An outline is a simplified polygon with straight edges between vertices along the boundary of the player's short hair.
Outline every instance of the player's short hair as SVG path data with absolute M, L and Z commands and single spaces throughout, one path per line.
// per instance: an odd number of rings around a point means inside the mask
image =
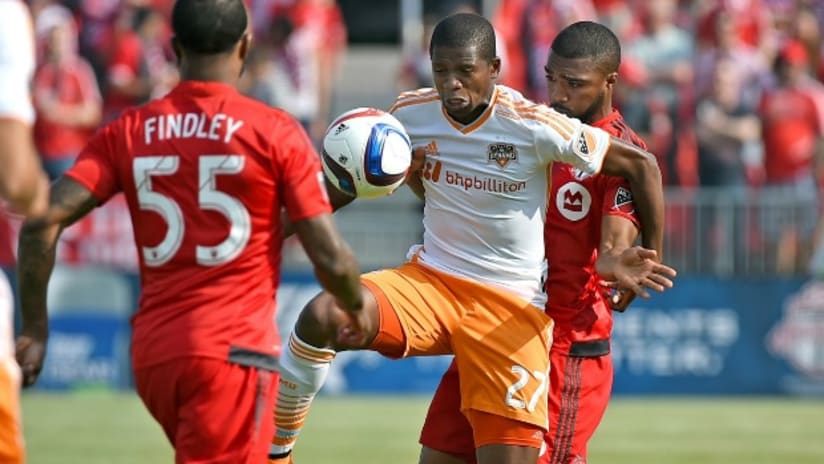
M 176 40 L 186 50 L 200 54 L 214 54 L 226 52 L 232 49 L 242 37 L 247 29 L 247 15 L 243 0 L 175 0 L 172 16 L 172 25 Z
M 592 58 L 606 73 L 617 72 L 621 61 L 621 48 L 619 40 L 613 32 L 605 26 L 591 21 L 581 21 L 572 24 L 563 29 L 556 37 L 551 46 L 552 53 L 568 59 L 585 58 Z
M 434 47 L 453 47 L 457 48 L 474 46 L 482 59 L 489 61 L 496 57 L 495 32 L 490 22 L 482 16 L 471 13 L 457 13 L 442 19 L 435 27 L 432 33 L 429 52 L 431 56 Z

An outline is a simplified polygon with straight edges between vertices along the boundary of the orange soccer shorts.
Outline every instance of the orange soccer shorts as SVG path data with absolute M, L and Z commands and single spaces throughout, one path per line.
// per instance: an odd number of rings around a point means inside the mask
M 373 272 L 363 276 L 363 283 L 376 296 L 381 314 L 381 329 L 371 348 L 389 356 L 396 357 L 435 355 L 454 353 L 460 374 L 461 410 L 470 421 L 485 415 L 467 412 L 473 410 L 533 425 L 532 431 L 547 430 L 548 352 L 552 337 L 552 320 L 540 309 L 505 290 L 441 272 L 412 261 L 394 269 Z M 532 432 L 526 441 L 540 443 L 541 439 L 533 440 Z M 472 424 L 477 433 L 481 425 Z M 399 326 L 393 330 L 393 323 Z
M 3 272 L 0 269 L 0 462 L 12 464 L 21 463 L 25 461 L 21 422 L 20 401 L 21 374 L 18 364 L 14 358 L 12 328 L 13 299 L 10 288 Z

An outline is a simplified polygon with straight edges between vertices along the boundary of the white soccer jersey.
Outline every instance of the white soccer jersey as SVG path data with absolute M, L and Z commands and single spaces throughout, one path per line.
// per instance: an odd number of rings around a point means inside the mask
M 34 119 L 34 112 L 30 96 L 30 85 L 35 66 L 32 21 L 26 5 L 20 0 L 0 0 L 0 117 L 8 117 L 18 119 L 31 124 Z
M 426 89 L 403 93 L 390 111 L 405 127 L 414 146 L 425 146 L 426 162 L 422 173 L 426 196 L 424 215 L 424 241 L 417 255 L 420 262 L 445 272 L 506 288 L 543 309 L 545 302 L 542 282 L 546 271 L 543 233 L 546 210 L 548 167 L 554 161 L 567 162 L 590 174 L 599 171 L 611 139 L 607 133 L 560 114 L 548 107 L 528 101 L 517 91 L 498 85 L 488 108 L 475 122 L 464 126 L 451 119 L 443 109 L 436 89 Z

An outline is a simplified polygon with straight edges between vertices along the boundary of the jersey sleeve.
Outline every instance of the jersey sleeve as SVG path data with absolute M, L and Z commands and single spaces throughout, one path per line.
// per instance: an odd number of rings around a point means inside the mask
M 609 215 L 620 216 L 630 221 L 638 228 L 640 228 L 640 221 L 636 212 L 632 194 L 629 185 L 625 179 L 619 177 L 607 176 L 603 176 L 601 184 L 603 199 L 602 213 L 604 216 Z
M 0 117 L 6 117 L 16 119 L 31 124 L 34 120 L 34 111 L 30 96 L 30 82 L 34 72 L 35 60 L 34 55 L 33 34 L 31 26 L 31 19 L 23 2 L 7 2 L 0 2 Z
M 76 181 L 91 191 L 101 205 L 121 190 L 116 173 L 116 166 L 114 160 L 116 156 L 115 152 L 117 128 L 117 120 L 98 130 L 78 156 L 76 162 L 64 175 Z
M 291 221 L 298 221 L 308 219 L 323 214 L 327 214 L 332 212 L 330 201 L 326 190 L 319 157 L 304 129 L 292 118 L 285 118 L 281 126 L 282 141 L 275 147 L 277 153 L 275 158 L 280 175 L 282 196 L 287 213 Z
M 538 119 L 536 134 L 536 145 L 538 153 L 546 159 L 547 164 L 554 161 L 558 161 L 570 164 L 588 174 L 594 174 L 600 171 L 605 156 L 610 144 L 611 135 L 600 129 L 586 125 L 576 119 L 569 118 L 551 109 L 544 109 Z

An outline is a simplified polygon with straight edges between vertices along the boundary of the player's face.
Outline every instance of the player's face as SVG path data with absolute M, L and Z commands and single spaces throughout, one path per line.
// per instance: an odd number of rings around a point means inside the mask
M 598 67 L 592 58 L 563 58 L 551 52 L 545 68 L 548 90 L 548 99 L 551 106 L 560 113 L 577 118 L 586 123 L 590 123 L 604 116 L 601 112 L 610 110 L 611 102 L 607 101 L 608 93 L 617 78 L 617 73 L 606 73 Z
M 448 114 L 458 121 L 464 123 L 469 123 L 480 115 L 489 103 L 493 93 L 494 82 L 498 75 L 500 67 L 500 60 L 496 58 L 489 60 L 482 58 L 479 54 L 476 46 L 464 47 L 441 47 L 437 46 L 432 49 L 431 61 L 433 80 L 444 107 Z

